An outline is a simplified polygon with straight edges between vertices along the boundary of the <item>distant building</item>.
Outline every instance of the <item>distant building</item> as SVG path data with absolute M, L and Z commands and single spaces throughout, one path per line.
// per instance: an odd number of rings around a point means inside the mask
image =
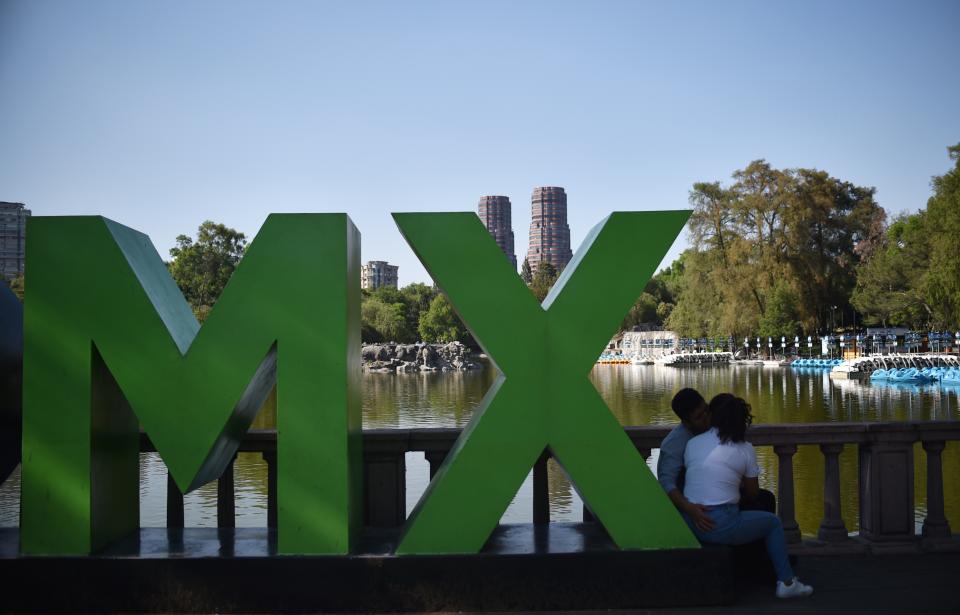
M 567 222 L 567 196 L 563 187 L 538 187 L 533 190 L 531 210 L 531 222 L 529 232 L 529 247 L 527 257 L 532 272 L 536 272 L 540 262 L 549 262 L 560 272 L 572 258 L 569 226 Z
M 667 330 L 651 330 L 647 331 L 635 331 L 625 332 L 613 339 L 608 346 L 609 349 L 619 349 L 626 355 L 637 353 L 652 358 L 675 352 L 680 348 L 679 343 L 680 337 L 676 332 Z
M 18 277 L 24 273 L 26 222 L 31 213 L 22 203 L 0 202 L 0 276 L 8 280 Z
M 507 196 L 482 196 L 478 204 L 478 214 L 486 228 L 495 239 L 497 244 L 506 255 L 516 271 L 517 261 L 514 244 L 514 235 L 512 228 L 511 202 Z
M 361 265 L 361 286 L 363 289 L 374 290 L 383 286 L 398 287 L 398 266 L 389 265 L 386 261 L 370 261 L 365 265 Z

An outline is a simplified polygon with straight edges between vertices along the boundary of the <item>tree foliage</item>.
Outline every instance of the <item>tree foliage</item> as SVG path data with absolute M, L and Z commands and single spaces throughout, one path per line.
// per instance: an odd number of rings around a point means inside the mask
M 521 268 L 521 277 L 526 284 L 530 285 L 533 279 L 533 275 L 531 267 L 528 258 L 524 258 Z
M 538 265 L 529 285 L 530 288 L 538 302 L 542 302 L 549 293 L 559 276 L 557 269 L 550 263 L 546 261 L 542 261 Z
M 927 209 L 898 217 L 881 236 L 858 269 L 857 285 L 851 301 L 871 324 L 903 325 L 918 329 L 952 329 L 960 327 L 960 217 L 960 144 L 948 148 L 948 154 L 955 166 L 943 175 L 932 178 L 933 194 L 927 202 Z
M 658 272 L 653 278 L 649 280 L 643 292 L 633 305 L 621 324 L 621 330 L 629 330 L 639 325 L 662 327 L 665 321 L 671 314 L 675 306 L 675 295 L 684 266 L 684 259 L 682 255 L 669 267 Z
M 820 330 L 828 325 L 830 310 L 825 307 L 835 305 L 852 321 L 853 311 L 849 299 L 856 282 L 856 268 L 864 256 L 876 248 L 886 214 L 874 199 L 875 189 L 853 185 L 815 169 L 776 169 L 761 159 L 733 173 L 733 184 L 726 188 L 718 182 L 695 182 L 688 199 L 694 210 L 688 227 L 693 248 L 684 253 L 682 273 L 674 283 L 674 307 L 667 311 L 666 326 L 688 337 L 714 337 L 756 333 L 773 336 Z
M 196 241 L 186 235 L 179 235 L 176 239 L 176 246 L 169 251 L 173 261 L 167 263 L 170 273 L 201 322 L 205 319 L 222 292 L 243 255 L 247 244 L 245 235 L 224 225 L 207 220 L 199 226 Z
M 439 294 L 432 299 L 428 310 L 421 315 L 418 329 L 422 340 L 426 342 L 433 342 L 446 343 L 456 341 L 471 343 L 471 336 L 455 312 L 452 305 L 445 295 Z
M 372 291 L 363 290 L 361 301 L 361 337 L 364 342 L 384 342 L 413 343 L 418 341 L 433 342 L 460 341 L 476 347 L 475 342 L 447 299 L 434 287 L 419 283 L 414 283 L 399 289 L 391 287 L 382 287 Z
M 414 341 L 413 335 L 408 329 L 403 302 L 389 303 L 377 296 L 372 296 L 361 301 L 361 334 L 363 340 L 376 342 L 389 341 L 407 342 Z
M 18 298 L 22 301 L 24 297 L 24 277 L 22 274 L 18 276 L 6 281 L 10 289 L 16 294 Z

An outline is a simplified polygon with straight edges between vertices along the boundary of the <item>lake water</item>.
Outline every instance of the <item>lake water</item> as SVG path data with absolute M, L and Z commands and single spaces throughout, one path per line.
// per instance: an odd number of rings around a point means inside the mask
M 714 394 L 730 391 L 749 400 L 757 423 L 794 423 L 863 421 L 960 420 L 960 391 L 957 387 L 875 385 L 853 381 L 831 381 L 825 371 L 770 368 L 753 366 L 689 367 L 598 365 L 592 370 L 590 378 L 622 425 L 676 424 L 668 402 L 680 387 L 695 387 L 708 399 Z M 493 369 L 461 373 L 364 374 L 363 425 L 367 428 L 463 427 L 497 375 Z M 794 458 L 796 514 L 804 535 L 815 535 L 823 514 L 823 458 L 817 446 L 801 446 Z M 266 465 L 258 454 L 239 455 L 235 469 L 237 526 L 266 526 Z M 141 526 L 161 527 L 165 524 L 166 470 L 157 454 L 142 454 L 141 459 Z M 551 461 L 547 472 L 553 521 L 582 519 L 582 503 L 560 467 Z M 841 455 L 842 513 L 849 531 L 857 531 L 857 447 L 848 444 Z M 954 529 L 960 524 L 960 442 L 950 442 L 943 454 L 946 511 Z M 216 482 L 185 496 L 185 525 L 207 527 L 216 525 Z M 407 511 L 412 510 L 429 481 L 429 467 L 421 453 L 407 455 Z M 0 487 L 0 525 L 17 525 L 19 514 L 19 470 Z M 532 521 L 532 477 L 528 478 L 503 516 L 506 522 Z M 918 444 L 915 449 L 917 522 L 923 522 L 926 497 L 926 456 Z M 762 486 L 776 492 L 777 459 L 770 447 L 757 447 Z M 253 426 L 273 427 L 275 408 L 268 402 Z M 655 468 L 656 449 L 647 464 Z

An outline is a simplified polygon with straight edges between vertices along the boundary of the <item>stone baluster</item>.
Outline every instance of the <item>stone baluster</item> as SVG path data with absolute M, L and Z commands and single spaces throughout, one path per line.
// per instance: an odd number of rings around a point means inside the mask
M 818 534 L 819 539 L 826 542 L 836 542 L 848 539 L 848 533 L 841 515 L 840 475 L 838 458 L 843 448 L 843 443 L 827 443 L 819 445 L 824 457 L 824 517 L 821 523 Z
M 431 480 L 433 479 L 446 457 L 448 451 L 425 451 L 424 455 L 429 464 L 429 475 Z
M 404 524 L 406 517 L 406 501 L 405 456 L 403 451 L 387 451 L 383 452 L 365 452 L 365 517 L 366 525 L 376 527 L 396 527 Z
M 184 526 L 184 511 L 183 494 L 168 471 L 167 476 L 166 519 L 166 525 L 168 529 L 182 529 Z
M 945 447 L 945 441 L 923 441 L 922 445 L 927 454 L 927 514 L 922 527 L 922 535 L 924 539 L 933 539 L 952 538 L 951 530 L 944 511 L 943 475 L 941 454 Z
M 778 475 L 778 513 L 782 523 L 787 543 L 797 543 L 801 541 L 801 533 L 795 517 L 795 500 L 793 470 L 793 457 L 797 450 L 797 445 L 793 444 L 775 445 L 774 450 L 779 459 Z
M 549 495 L 549 489 L 547 471 L 547 462 L 550 457 L 549 451 L 544 451 L 536 462 L 533 469 L 533 520 L 534 524 L 548 524 L 550 520 Z
M 267 467 L 267 528 L 277 528 L 277 451 L 264 451 L 262 455 Z
M 913 438 L 904 438 L 898 434 L 878 433 L 873 437 L 859 445 L 859 468 L 860 538 L 877 542 L 915 540 Z
M 218 528 L 235 528 L 234 466 L 236 455 L 234 457 L 228 465 L 218 480 L 217 499 L 217 522 Z

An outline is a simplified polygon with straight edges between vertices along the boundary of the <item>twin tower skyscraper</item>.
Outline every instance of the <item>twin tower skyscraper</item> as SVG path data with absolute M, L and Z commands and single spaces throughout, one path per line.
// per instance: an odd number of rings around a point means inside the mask
M 526 258 L 534 274 L 542 262 L 548 262 L 558 271 L 564 268 L 572 257 L 569 226 L 567 220 L 567 196 L 563 187 L 546 186 L 534 188 L 531 201 L 531 221 L 529 229 L 529 246 Z M 511 203 L 508 196 L 482 196 L 478 204 L 478 213 L 483 223 L 516 269 L 517 263 L 512 226 Z

